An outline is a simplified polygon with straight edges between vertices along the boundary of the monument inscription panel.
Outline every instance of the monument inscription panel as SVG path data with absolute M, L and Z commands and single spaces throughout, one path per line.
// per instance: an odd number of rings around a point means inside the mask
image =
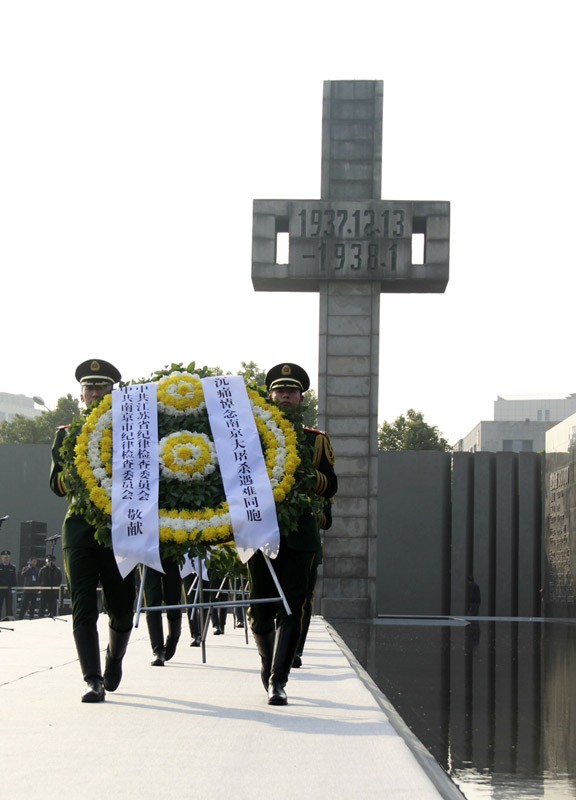
M 448 280 L 449 242 L 449 202 L 387 201 L 374 199 L 353 201 L 331 200 L 254 200 L 253 283 L 258 290 L 285 290 L 287 280 L 291 290 L 314 291 L 325 281 L 367 281 L 380 283 L 382 292 L 444 292 Z M 289 264 L 277 264 L 277 237 L 279 233 L 289 233 Z M 422 264 L 413 263 L 413 234 L 421 234 L 424 241 Z
M 411 263 L 412 223 L 412 209 L 406 204 L 371 201 L 350 203 L 325 201 L 303 201 L 291 204 L 289 222 L 290 262 L 296 273 L 306 274 L 311 265 L 318 276 L 333 279 L 352 278 L 372 280 L 381 279 L 405 270 Z

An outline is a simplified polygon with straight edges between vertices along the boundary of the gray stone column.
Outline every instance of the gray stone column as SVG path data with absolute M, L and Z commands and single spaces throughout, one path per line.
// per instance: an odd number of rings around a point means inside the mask
M 324 560 L 322 584 L 321 614 L 328 617 L 367 617 L 375 615 L 376 602 L 377 470 L 377 430 L 380 285 L 374 282 L 330 281 L 320 285 L 320 302 L 318 414 L 320 428 L 328 431 L 336 453 L 339 490 L 334 504 L 333 526 L 324 538 Z M 328 81 L 324 83 L 321 198 L 348 200 L 380 199 L 381 195 L 383 93 L 383 81 Z
M 336 468 L 339 481 L 339 489 L 334 505 L 332 529 L 324 535 L 324 560 L 320 611 L 326 617 L 369 617 L 375 613 L 377 510 L 377 434 L 379 323 L 380 291 L 376 283 L 329 282 L 320 288 L 320 340 L 318 408 L 319 427 L 328 431 L 337 456 Z

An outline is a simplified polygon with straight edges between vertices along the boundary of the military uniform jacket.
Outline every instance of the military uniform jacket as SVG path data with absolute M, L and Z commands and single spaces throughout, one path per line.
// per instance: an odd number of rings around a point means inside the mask
M 0 587 L 6 587 L 11 588 L 17 586 L 17 576 L 16 569 L 15 565 L 10 563 L 8 564 L 0 564 Z
M 38 581 L 40 586 L 49 587 L 60 587 L 62 576 L 61 571 L 58 567 L 45 565 L 39 570 Z
M 89 547 L 98 548 L 102 546 L 94 539 L 95 530 L 93 526 L 89 525 L 83 517 L 68 510 L 62 528 L 62 547 Z M 60 449 L 68 432 L 68 426 L 57 429 L 51 452 L 52 460 L 50 476 L 50 487 L 55 494 L 60 497 L 66 497 L 64 465 L 60 453 Z
M 314 489 L 315 494 L 328 500 L 336 494 L 338 485 L 334 468 L 335 458 L 333 449 L 328 435 L 321 431 L 305 428 L 304 430 L 307 442 L 312 451 L 312 459 L 316 472 L 316 481 Z M 287 536 L 287 543 L 289 547 L 300 550 L 321 551 L 321 544 L 318 520 L 311 511 L 310 514 L 301 516 L 298 522 L 297 530 L 290 532 Z

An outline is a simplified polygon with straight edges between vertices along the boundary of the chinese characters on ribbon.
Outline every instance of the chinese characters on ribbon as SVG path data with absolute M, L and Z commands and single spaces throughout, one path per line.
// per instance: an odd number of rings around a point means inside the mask
M 245 563 L 259 548 L 273 559 L 277 555 L 280 541 L 274 498 L 254 417 L 242 376 L 216 376 L 202 379 L 204 395 L 226 495 L 238 554 Z
M 158 492 L 159 479 L 156 383 L 146 383 L 123 387 L 114 391 L 112 395 L 113 434 L 112 489 L 112 539 L 114 552 L 120 573 L 125 577 L 139 562 L 162 572 L 159 553 Z

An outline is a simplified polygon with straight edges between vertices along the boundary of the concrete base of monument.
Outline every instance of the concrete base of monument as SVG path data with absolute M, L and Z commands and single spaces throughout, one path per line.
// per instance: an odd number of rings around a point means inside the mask
M 321 613 L 324 618 L 331 619 L 367 619 L 372 618 L 370 607 L 370 600 L 368 597 L 348 598 L 336 597 L 332 598 L 328 597 L 322 597 L 320 603 Z

